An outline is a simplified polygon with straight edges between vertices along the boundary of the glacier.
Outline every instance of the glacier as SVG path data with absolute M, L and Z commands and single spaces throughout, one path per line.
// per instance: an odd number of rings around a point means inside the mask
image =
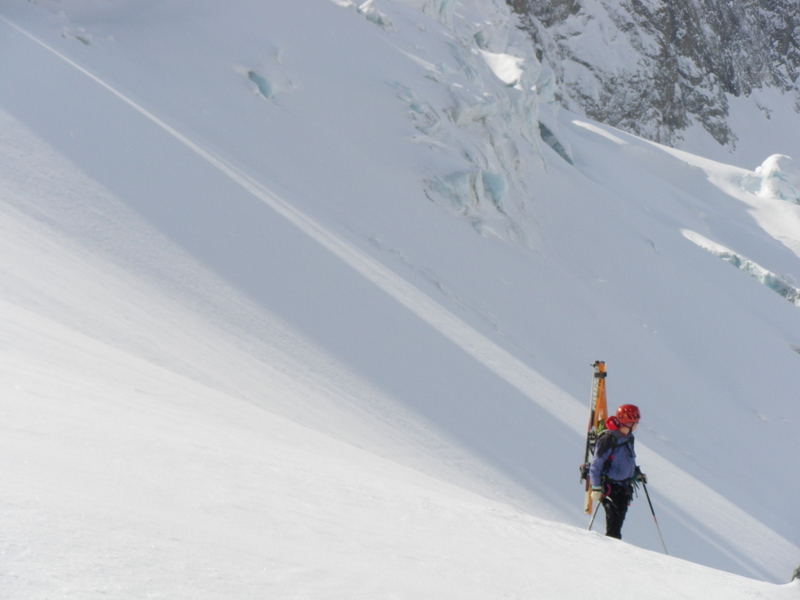
M 504 2 L 311 0 L 227 5 L 180 0 L 152 3 L 41 0 L 0 6 L 3 85 L 0 89 L 2 218 L 1 302 L 4 474 L 0 501 L 11 516 L 1 540 L 9 564 L 0 581 L 10 597 L 330 597 L 529 597 L 778 598 L 796 596 L 797 583 L 786 583 L 798 560 L 792 465 L 799 418 L 794 400 L 800 332 L 796 307 L 686 237 L 687 230 L 789 280 L 798 270 L 798 205 L 762 191 L 761 182 L 792 170 L 781 158 L 778 171 L 754 167 L 782 151 L 763 128 L 746 140 L 761 157 L 749 168 L 650 142 L 559 107 L 555 79 Z M 610 403 L 639 403 L 644 415 L 637 445 L 671 557 L 663 556 L 645 500 L 636 499 L 621 544 L 585 530 L 577 466 L 585 424 L 591 362 L 608 362 Z M 622 560 L 636 573 L 623 588 L 598 589 L 597 581 Z

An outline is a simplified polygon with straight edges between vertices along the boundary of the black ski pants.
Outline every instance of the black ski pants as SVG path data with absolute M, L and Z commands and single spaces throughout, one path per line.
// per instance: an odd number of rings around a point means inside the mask
M 630 503 L 632 498 L 632 487 L 630 483 L 626 482 L 605 481 L 605 495 L 601 502 L 604 508 L 606 517 L 606 536 L 618 539 L 621 539 L 621 529 Z

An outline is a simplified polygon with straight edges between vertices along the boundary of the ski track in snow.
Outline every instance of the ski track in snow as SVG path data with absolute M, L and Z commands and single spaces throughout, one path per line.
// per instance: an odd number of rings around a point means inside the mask
M 261 184 L 226 160 L 209 151 L 74 61 L 4 18 L 7 23 L 69 64 L 155 124 L 245 189 L 430 325 L 524 394 L 568 427 L 582 435 L 580 424 L 585 416 L 585 406 L 566 394 L 514 356 L 494 343 L 390 270 L 266 189 Z M 680 506 L 680 497 L 674 490 L 680 490 L 681 495 L 690 489 L 705 513 L 692 516 L 714 533 L 705 537 L 714 545 L 714 536 L 725 541 L 729 550 L 722 550 L 746 569 L 746 563 L 737 557 L 736 548 L 745 549 L 761 557 L 760 568 L 769 573 L 780 556 L 800 554 L 798 548 L 715 492 L 640 444 L 640 454 L 651 470 L 659 472 L 659 482 L 651 486 L 676 506 Z

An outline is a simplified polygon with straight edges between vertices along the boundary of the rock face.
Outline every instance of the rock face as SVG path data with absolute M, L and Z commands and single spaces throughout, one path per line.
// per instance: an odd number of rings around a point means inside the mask
M 723 146 L 734 146 L 737 138 L 727 119 L 730 97 L 748 96 L 755 88 L 772 87 L 796 93 L 800 71 L 800 3 L 796 0 L 507 0 L 536 46 L 541 62 L 553 70 L 560 89 L 560 101 L 569 109 L 657 142 L 674 145 L 689 126 L 698 122 Z M 800 100 L 794 107 L 800 113 Z

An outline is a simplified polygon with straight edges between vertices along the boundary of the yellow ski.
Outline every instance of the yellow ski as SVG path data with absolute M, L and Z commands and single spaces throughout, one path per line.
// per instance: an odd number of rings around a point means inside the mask
M 605 430 L 605 424 L 607 417 L 606 385 L 605 380 L 607 375 L 604 361 L 596 361 L 593 365 L 593 374 L 590 404 L 590 416 L 588 425 L 584 459 L 584 463 L 581 467 L 581 480 L 585 482 L 585 494 L 584 511 L 588 514 L 592 514 L 591 486 L 589 478 L 589 468 L 598 436 Z

